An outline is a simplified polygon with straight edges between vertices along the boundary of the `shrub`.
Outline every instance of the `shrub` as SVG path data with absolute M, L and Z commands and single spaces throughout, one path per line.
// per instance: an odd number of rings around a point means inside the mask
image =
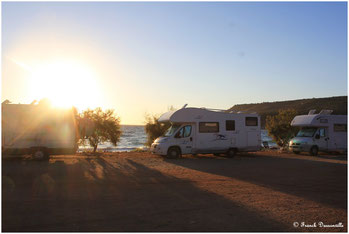
M 266 128 L 272 137 L 279 146 L 286 146 L 289 140 L 297 133 L 298 129 L 297 127 L 292 127 L 290 124 L 293 119 L 297 114 L 297 111 L 293 109 L 288 109 L 284 110 L 279 110 L 277 115 L 273 116 L 267 116 L 266 119 Z
M 165 123 L 160 123 L 158 120 L 159 118 L 160 117 L 155 115 L 149 116 L 150 115 L 146 116 L 146 120 L 145 131 L 147 135 L 147 139 L 146 146 L 150 146 L 155 139 L 163 135 L 168 128 L 170 127 L 170 123 L 169 122 Z

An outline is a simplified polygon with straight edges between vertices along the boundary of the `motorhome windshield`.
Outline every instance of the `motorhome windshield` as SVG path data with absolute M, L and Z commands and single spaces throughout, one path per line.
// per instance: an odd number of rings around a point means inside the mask
M 171 126 L 170 127 L 165 133 L 164 136 L 167 137 L 172 136 L 178 129 L 181 125 L 179 124 L 175 124 Z
M 306 128 L 302 128 L 297 134 L 297 137 L 313 137 L 317 129 L 318 128 L 312 127 L 304 127 Z

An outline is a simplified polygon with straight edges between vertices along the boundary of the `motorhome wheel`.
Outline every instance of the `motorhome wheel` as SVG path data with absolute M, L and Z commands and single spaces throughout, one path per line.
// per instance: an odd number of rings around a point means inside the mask
M 234 157 L 236 154 L 236 149 L 229 149 L 226 154 L 227 157 Z
M 39 160 L 45 160 L 49 159 L 49 156 L 46 150 L 42 149 L 35 149 L 32 154 L 33 158 Z
M 168 150 L 167 155 L 167 157 L 170 158 L 179 158 L 181 157 L 181 153 L 179 149 L 176 147 L 172 147 Z
M 316 146 L 312 146 L 310 150 L 310 154 L 314 156 L 317 156 L 318 154 L 318 147 Z
M 300 154 L 300 151 L 293 151 L 294 154 Z

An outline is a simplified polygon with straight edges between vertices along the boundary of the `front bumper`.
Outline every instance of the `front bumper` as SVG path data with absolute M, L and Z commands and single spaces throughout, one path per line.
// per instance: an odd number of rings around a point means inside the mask
M 150 148 L 150 151 L 154 154 L 165 155 L 167 154 L 167 150 L 161 145 L 156 143 L 153 143 Z
M 306 152 L 310 150 L 310 146 L 306 144 L 301 144 L 299 145 L 290 145 L 289 148 L 290 151 L 301 152 Z

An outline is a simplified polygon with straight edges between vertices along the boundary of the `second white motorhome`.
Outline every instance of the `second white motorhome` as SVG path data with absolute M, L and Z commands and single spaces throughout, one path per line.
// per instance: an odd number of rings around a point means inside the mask
M 10 104 L 2 103 L 2 151 L 3 155 L 26 154 L 32 154 L 35 158 L 48 159 L 50 154 L 71 154 L 76 152 L 77 148 L 78 129 L 75 120 L 75 116 L 74 109 L 57 109 L 45 104 Z
M 347 115 L 331 115 L 332 111 L 330 110 L 322 110 L 319 114 L 315 114 L 315 110 L 311 110 L 307 115 L 300 115 L 295 117 L 291 122 L 291 126 L 296 126 L 301 127 L 295 138 L 291 139 L 289 143 L 289 149 L 295 153 L 308 152 L 312 155 L 317 155 L 319 151 L 347 151 Z
M 214 111 L 203 108 L 183 108 L 178 110 L 165 113 L 159 118 L 159 122 L 170 122 L 172 125 L 162 137 L 157 138 L 151 146 L 151 151 L 156 154 L 165 155 L 171 158 L 175 158 L 179 157 L 183 154 L 219 154 L 223 153 L 230 157 L 235 155 L 237 152 L 258 151 L 261 147 L 261 135 L 260 118 L 257 114 L 235 113 L 230 113 L 223 111 Z

